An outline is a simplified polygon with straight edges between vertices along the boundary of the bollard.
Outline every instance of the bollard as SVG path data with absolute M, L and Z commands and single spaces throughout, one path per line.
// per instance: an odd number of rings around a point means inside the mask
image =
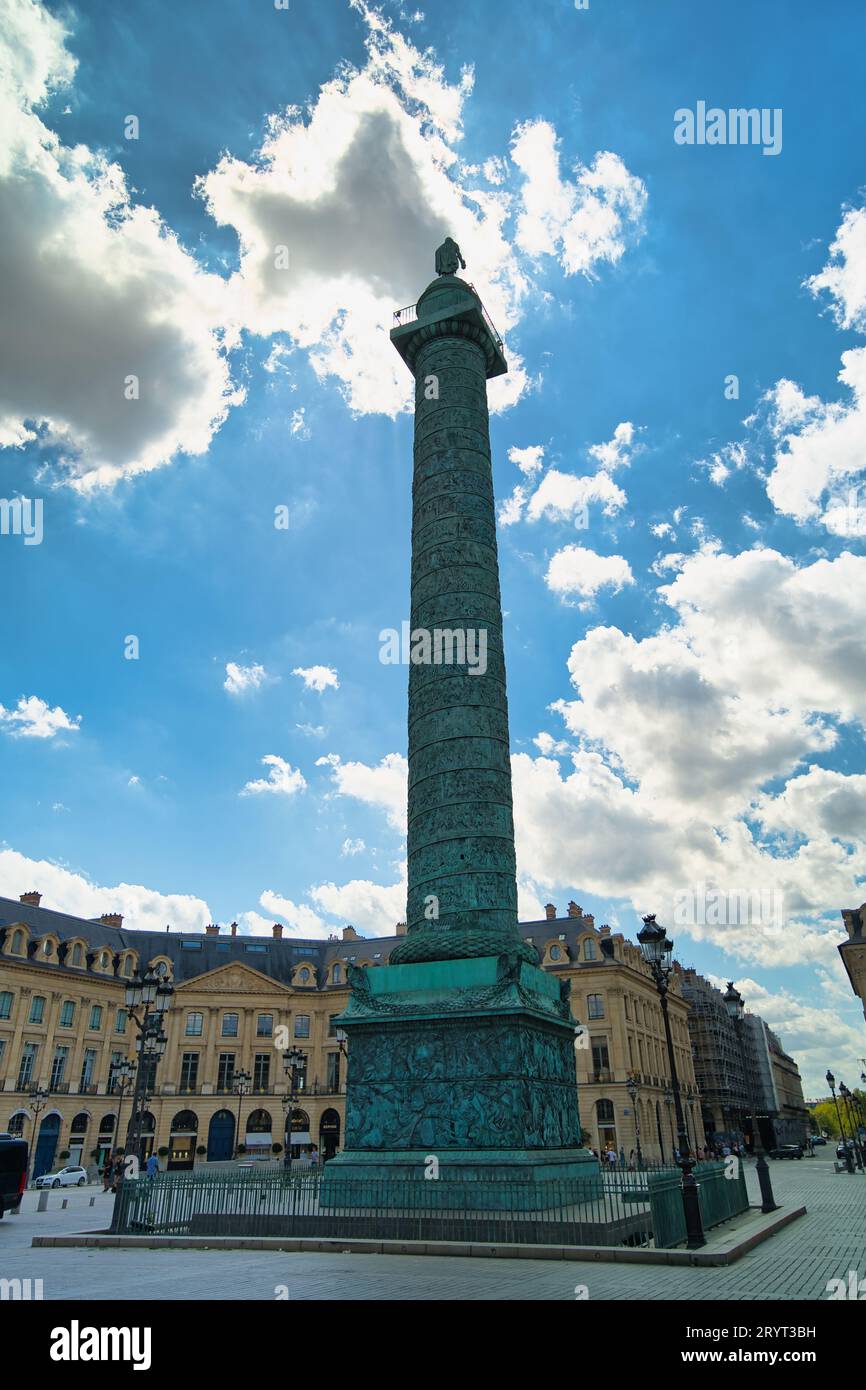
M 37 1208 L 37 1212 L 45 1212 L 48 1208 L 48 1202 L 49 1190 L 46 1188 L 41 1188 L 39 1194 Z
M 61 1209 L 65 1211 L 68 1207 L 68 1199 L 63 1199 L 62 1202 Z
M 91 1196 L 89 1200 L 89 1206 L 92 1207 L 95 1205 L 95 1197 Z

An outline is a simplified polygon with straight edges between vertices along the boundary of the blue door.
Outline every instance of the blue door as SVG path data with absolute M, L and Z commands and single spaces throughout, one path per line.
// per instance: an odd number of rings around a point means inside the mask
M 34 1180 L 52 1170 L 57 1147 L 60 1128 L 60 1116 L 55 1114 L 45 1117 L 41 1123 L 35 1151 L 32 1176 Z
M 234 1147 L 234 1131 L 235 1125 L 233 1113 L 228 1110 L 224 1109 L 216 1112 L 211 1119 L 208 1131 L 207 1161 L 218 1161 L 232 1159 Z

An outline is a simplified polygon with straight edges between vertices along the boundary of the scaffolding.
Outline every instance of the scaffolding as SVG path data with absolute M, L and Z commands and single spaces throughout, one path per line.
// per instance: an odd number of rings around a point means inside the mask
M 743 1066 L 743 1053 L 737 1030 L 725 1007 L 722 994 L 702 976 L 692 969 L 685 969 L 680 976 L 683 995 L 689 1006 L 688 1024 L 693 1056 L 695 1076 L 704 1111 L 704 1125 L 708 1138 L 735 1138 L 742 1130 L 743 1122 L 750 1109 L 750 1098 Z

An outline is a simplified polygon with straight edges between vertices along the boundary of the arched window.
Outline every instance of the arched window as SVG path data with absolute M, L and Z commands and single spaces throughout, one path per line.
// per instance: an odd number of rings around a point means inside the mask
M 43 942 L 42 948 L 43 954 L 47 957 L 51 956 L 53 949 L 53 942 L 49 939 Z
M 110 1134 L 114 1130 L 116 1121 L 116 1114 L 109 1113 L 102 1116 L 99 1123 L 99 1128 L 100 1134 L 106 1133 Z
M 99 962 L 102 969 L 108 969 L 110 962 L 110 956 L 108 951 L 102 951 Z
M 89 1124 L 89 1115 L 85 1112 L 81 1112 L 73 1118 L 70 1129 L 71 1135 L 80 1135 L 86 1132 Z
M 591 937 L 584 940 L 584 960 L 588 961 L 592 961 L 596 959 L 595 944 Z
M 600 1124 L 610 1124 L 614 1123 L 614 1107 L 612 1102 L 608 1099 L 599 1099 L 596 1104 L 597 1106 L 597 1117 Z
M 272 1128 L 272 1122 L 270 1113 L 264 1109 L 257 1109 L 251 1113 L 247 1121 L 246 1128 L 248 1133 L 270 1133 Z
M 196 1133 L 198 1129 L 198 1122 L 196 1114 L 190 1110 L 184 1110 L 175 1114 L 171 1127 L 172 1133 Z
M 15 954 L 22 954 L 23 952 L 24 933 L 19 929 L 13 934 L 11 948 L 11 952 Z
M 23 1131 L 25 1116 L 25 1112 L 18 1112 L 11 1117 L 8 1124 L 8 1131 L 12 1136 L 19 1137 L 23 1136 Z
M 123 962 L 122 973 L 124 977 L 129 977 L 132 972 L 132 955 L 126 955 Z
M 82 947 L 80 943 L 76 943 L 73 948 L 72 957 L 72 965 L 75 966 L 80 967 L 82 963 Z
M 332 979 L 333 983 L 342 983 L 342 966 L 338 963 L 333 966 L 332 975 Z
M 307 967 L 303 967 L 299 972 L 299 981 L 302 985 L 308 983 L 310 979 L 310 971 Z

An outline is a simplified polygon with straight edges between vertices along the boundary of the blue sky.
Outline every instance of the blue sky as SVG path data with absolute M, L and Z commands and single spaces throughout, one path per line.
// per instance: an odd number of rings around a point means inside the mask
M 40 888 L 51 905 L 92 916 L 114 908 L 144 927 L 239 920 L 242 930 L 326 934 L 349 920 L 365 933 L 389 933 L 402 913 L 406 669 L 379 662 L 379 632 L 408 618 L 411 440 L 407 373 L 386 339 L 391 310 L 416 299 L 433 273 L 433 248 L 449 230 L 505 339 L 511 374 L 490 390 L 523 915 L 571 899 L 630 934 L 647 910 L 666 920 L 693 889 L 783 895 L 781 920 L 687 921 L 673 929 L 682 961 L 738 984 L 814 1078 L 866 1052 L 862 1014 L 838 962 L 839 910 L 865 899 L 866 783 L 863 764 L 866 493 L 866 241 L 862 7 L 732 3 L 701 16 L 690 3 L 608 0 L 408 6 L 297 0 L 284 12 L 267 3 L 173 4 L 67 6 L 4 0 L 2 193 L 12 229 L 1 254 L 10 294 L 0 401 L 2 495 L 42 500 L 42 544 L 0 535 L 2 662 L 0 666 L 0 891 Z M 781 111 L 781 147 L 676 144 L 675 111 L 697 105 Z M 123 398 L 127 375 L 139 377 L 139 400 Z M 274 268 L 274 247 L 286 244 L 288 269 Z

